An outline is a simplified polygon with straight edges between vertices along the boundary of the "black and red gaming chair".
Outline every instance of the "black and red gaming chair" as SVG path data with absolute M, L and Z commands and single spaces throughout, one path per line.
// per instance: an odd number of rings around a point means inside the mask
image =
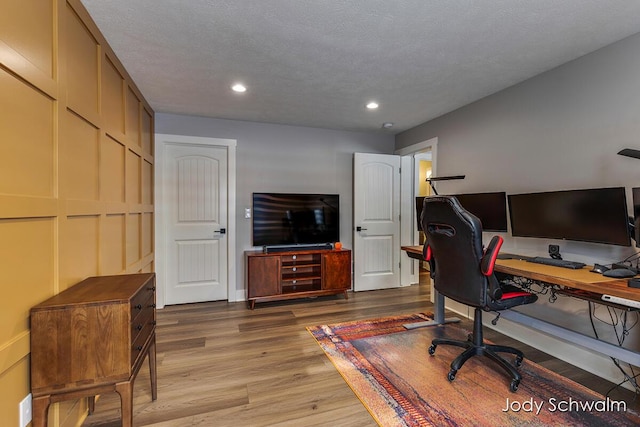
M 537 300 L 537 296 L 514 286 L 498 282 L 493 272 L 496 259 L 503 240 L 500 236 L 494 236 L 487 248 L 483 250 L 481 221 L 461 206 L 454 196 L 432 196 L 424 198 L 421 223 L 427 239 L 424 248 L 425 259 L 430 263 L 430 272 L 436 290 L 445 297 L 475 308 L 473 333 L 464 341 L 437 338 L 433 340 L 428 353 L 434 355 L 437 346 L 441 344 L 458 346 L 467 349 L 451 362 L 451 369 L 447 376 L 450 381 L 454 380 L 457 372 L 468 359 L 477 355 L 483 355 L 496 362 L 511 376 L 510 390 L 515 392 L 521 380 L 521 376 L 516 368 L 520 366 L 524 357 L 521 351 L 514 348 L 484 343 L 482 325 L 482 311 L 500 311 L 520 305 L 532 303 Z M 516 357 L 513 365 L 497 353 L 513 353 Z

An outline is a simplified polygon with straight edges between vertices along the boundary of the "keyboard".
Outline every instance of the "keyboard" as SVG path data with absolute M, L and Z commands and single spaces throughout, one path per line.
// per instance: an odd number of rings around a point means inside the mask
M 542 257 L 533 257 L 526 260 L 529 262 L 547 265 L 560 267 L 572 269 L 581 269 L 587 265 L 584 263 L 572 261 L 557 259 Z

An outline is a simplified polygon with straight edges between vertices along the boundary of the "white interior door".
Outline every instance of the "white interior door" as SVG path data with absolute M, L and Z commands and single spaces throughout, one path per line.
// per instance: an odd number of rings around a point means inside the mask
M 361 291 L 396 287 L 400 286 L 400 164 L 401 160 L 400 156 L 362 153 L 354 153 L 354 234 L 353 238 L 354 254 L 354 291 Z
M 228 299 L 227 266 L 228 249 L 227 244 L 227 206 L 228 202 L 227 185 L 227 149 L 223 147 L 186 144 L 167 144 L 165 148 L 163 194 L 164 206 L 166 210 L 165 228 L 166 256 L 166 266 L 165 303 L 172 304 L 224 300 Z

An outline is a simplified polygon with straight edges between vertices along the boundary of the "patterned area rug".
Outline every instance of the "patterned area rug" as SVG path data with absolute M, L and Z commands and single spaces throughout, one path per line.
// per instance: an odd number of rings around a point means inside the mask
M 574 382 L 526 360 L 519 369 L 523 378 L 516 393 L 509 391 L 509 378 L 491 362 L 483 357 L 473 357 L 459 370 L 454 381 L 450 382 L 446 379 L 450 363 L 463 349 L 450 346 L 438 346 L 435 356 L 429 356 L 427 350 L 433 338 L 445 336 L 455 339 L 466 339 L 468 331 L 451 324 L 441 327 L 426 327 L 406 331 L 404 324 L 431 320 L 425 313 L 405 316 L 307 327 L 340 373 L 380 426 L 636 426 L 640 425 L 640 416 L 627 408 L 625 402 L 608 399 Z

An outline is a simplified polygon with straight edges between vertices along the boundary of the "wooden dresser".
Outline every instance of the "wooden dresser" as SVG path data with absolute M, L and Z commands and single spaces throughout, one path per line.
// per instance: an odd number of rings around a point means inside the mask
M 33 399 L 33 427 L 47 426 L 48 408 L 52 402 L 89 397 L 89 414 L 93 412 L 95 395 L 114 391 L 120 394 L 122 406 L 122 427 L 131 427 L 133 419 L 133 383 L 144 359 L 148 354 L 153 401 L 157 398 L 157 385 L 155 339 L 155 273 L 146 273 L 112 276 L 90 277 L 31 309 L 31 388 Z

